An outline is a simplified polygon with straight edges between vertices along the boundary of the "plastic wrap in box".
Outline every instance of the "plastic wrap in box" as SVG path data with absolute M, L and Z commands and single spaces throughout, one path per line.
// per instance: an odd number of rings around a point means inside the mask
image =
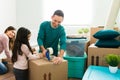
M 72 57 L 77 57 L 84 56 L 85 46 L 85 42 L 86 44 L 87 39 L 75 38 L 67 38 L 66 44 L 67 44 L 66 50 L 66 54 Z

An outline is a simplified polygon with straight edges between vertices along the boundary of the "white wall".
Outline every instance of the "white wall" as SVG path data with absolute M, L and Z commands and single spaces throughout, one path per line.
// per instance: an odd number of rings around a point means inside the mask
M 39 28 L 39 24 L 41 23 L 43 16 L 41 15 L 43 15 L 42 11 L 43 13 L 42 8 L 42 0 L 17 0 L 16 3 L 17 4 L 16 7 L 17 9 L 16 10 L 17 18 L 16 16 L 17 20 L 17 26 L 19 27 L 23 26 L 22 27 L 30 28 L 28 29 L 31 30 L 32 34 L 31 41 L 30 39 L 31 44 L 37 44 L 37 33 Z
M 108 9 L 107 17 L 105 23 L 105 28 L 108 29 L 113 29 L 114 26 L 119 12 L 120 6 L 120 0 L 112 0 Z
M 120 29 L 120 8 L 119 11 L 116 22 L 117 23 L 116 26 L 118 26 Z
M 105 24 L 106 16 L 107 18 L 108 9 L 110 5 L 111 0 L 93 0 L 93 20 L 92 25 L 95 26 L 104 26 Z
M 9 26 L 14 26 L 15 28 L 16 24 L 16 0 L 0 0 L 0 33 L 3 33 L 5 29 Z

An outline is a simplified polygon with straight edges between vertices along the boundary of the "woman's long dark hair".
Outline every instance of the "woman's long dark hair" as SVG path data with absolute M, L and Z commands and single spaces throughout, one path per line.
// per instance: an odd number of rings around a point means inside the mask
M 13 48 L 14 43 L 15 39 L 15 37 L 13 38 L 9 38 L 9 49 L 12 50 Z M 6 28 L 4 32 L 5 33 L 7 33 L 7 31 L 16 30 L 13 26 L 10 26 Z
M 28 47 L 31 53 L 32 53 L 32 50 L 29 43 L 28 39 L 28 35 L 31 34 L 30 30 L 27 29 L 23 27 L 22 27 L 18 29 L 16 37 L 13 48 L 12 53 L 13 53 L 12 57 L 12 61 L 13 63 L 16 62 L 18 57 L 16 56 L 18 55 L 22 55 L 23 53 L 21 50 L 21 46 L 22 44 L 26 44 Z

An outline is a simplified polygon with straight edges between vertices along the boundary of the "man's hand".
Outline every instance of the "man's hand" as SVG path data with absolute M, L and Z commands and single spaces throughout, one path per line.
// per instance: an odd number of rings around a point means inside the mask
M 61 64 L 63 60 L 63 58 L 61 57 L 54 57 L 52 61 L 53 61 L 54 64 Z
M 44 58 L 47 51 L 46 48 L 43 52 L 42 50 L 42 52 Z

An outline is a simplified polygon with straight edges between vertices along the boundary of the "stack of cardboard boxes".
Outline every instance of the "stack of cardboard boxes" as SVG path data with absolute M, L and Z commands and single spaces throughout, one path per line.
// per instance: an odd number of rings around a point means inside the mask
M 92 30 L 91 31 L 90 34 L 91 32 L 90 37 L 90 45 L 88 47 L 88 58 L 87 63 L 88 67 L 90 65 L 97 65 L 106 66 L 107 64 L 105 62 L 105 58 L 104 58 L 107 54 L 111 54 L 112 53 L 120 55 L 120 48 L 100 48 L 94 45 L 97 39 L 94 38 L 93 35 L 94 34 L 98 31 L 103 29 L 103 27 L 94 27 L 90 29 Z

